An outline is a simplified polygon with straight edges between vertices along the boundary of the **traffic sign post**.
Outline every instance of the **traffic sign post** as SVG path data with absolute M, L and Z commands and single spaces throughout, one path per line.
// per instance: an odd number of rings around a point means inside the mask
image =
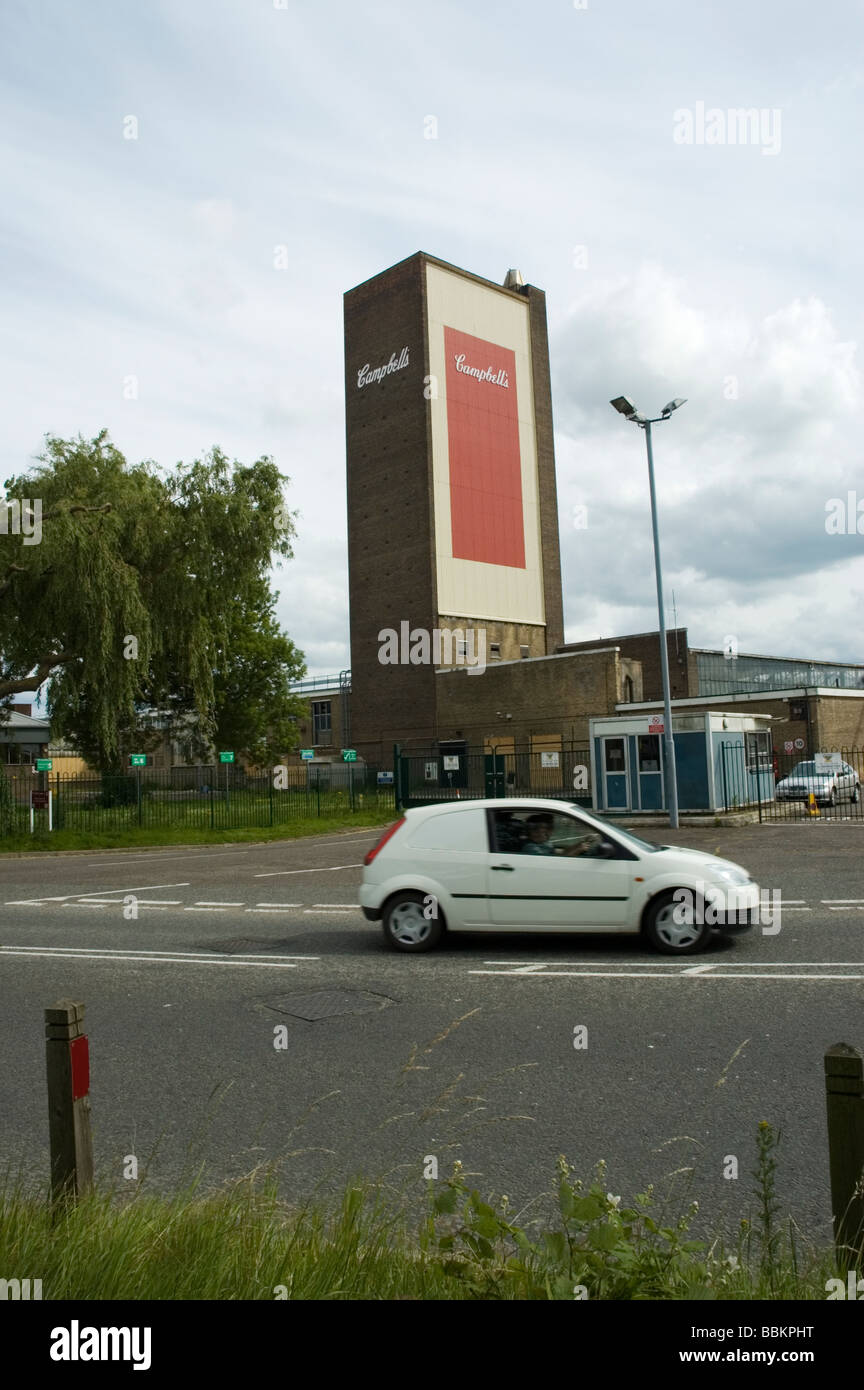
M 226 811 L 230 804 L 229 782 L 228 769 L 229 765 L 234 763 L 235 759 L 234 751 L 226 750 L 220 751 L 219 756 L 220 763 L 225 765 L 225 791 Z
M 131 754 L 129 758 L 130 764 L 133 767 L 142 767 L 146 766 L 147 760 L 147 756 L 143 754 Z
M 52 770 L 53 766 L 53 760 L 49 758 L 37 758 L 35 765 L 37 772 L 48 772 Z
M 53 793 L 49 790 L 33 790 L 30 794 L 30 833 L 33 834 L 35 829 L 34 820 L 34 810 L 48 810 L 48 829 L 50 833 L 53 829 L 53 810 L 52 801 Z

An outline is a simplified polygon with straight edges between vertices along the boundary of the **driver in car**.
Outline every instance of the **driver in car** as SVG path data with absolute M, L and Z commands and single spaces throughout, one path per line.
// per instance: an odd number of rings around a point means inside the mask
M 588 853 L 599 837 L 588 836 L 576 843 L 567 847 L 555 847 L 549 843 L 554 823 L 554 819 L 551 813 L 538 813 L 529 817 L 527 821 L 529 839 L 522 845 L 522 853 L 536 855 L 552 855 L 559 854 L 573 856 Z

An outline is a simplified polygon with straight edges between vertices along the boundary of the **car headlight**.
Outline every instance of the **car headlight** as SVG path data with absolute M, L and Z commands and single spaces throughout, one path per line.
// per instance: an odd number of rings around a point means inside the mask
M 751 882 L 749 874 L 741 869 L 723 866 L 724 867 L 707 866 L 709 872 L 714 879 L 718 879 L 726 883 L 737 886 L 742 886 Z

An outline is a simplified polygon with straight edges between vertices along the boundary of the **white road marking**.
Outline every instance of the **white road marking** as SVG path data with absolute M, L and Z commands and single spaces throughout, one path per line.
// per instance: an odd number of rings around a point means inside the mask
M 302 903 L 298 903 L 276 904 L 259 902 L 255 905 L 256 909 L 262 909 L 279 910 L 300 908 L 304 906 Z M 255 909 L 246 909 L 250 911 Z
M 138 908 L 177 908 L 182 902 L 183 898 L 138 898 Z M 79 898 L 78 902 L 112 902 L 119 906 L 126 906 L 123 898 Z
M 280 876 L 285 876 L 304 873 L 318 873 L 339 871 L 343 870 L 361 868 L 361 863 L 338 866 L 323 866 L 319 868 L 309 868 L 267 872 L 254 875 L 255 878 Z
M 760 980 L 765 979 L 791 981 L 797 980 L 852 981 L 864 980 L 864 974 L 789 974 L 762 972 L 696 974 L 690 970 L 644 971 L 557 970 L 552 972 L 531 974 L 530 978 L 546 979 L 563 978 L 602 978 L 607 979 L 636 978 L 641 979 L 648 978 L 672 980 L 685 977 L 709 980 Z M 493 975 L 514 978 L 521 972 L 504 970 L 472 970 L 467 973 L 474 975 Z
M 53 902 L 64 902 L 74 898 L 87 898 L 97 896 L 100 890 L 96 890 L 89 894 L 85 891 L 80 891 L 63 895 L 44 896 L 27 900 L 15 900 L 7 901 L 4 905 L 40 905 Z M 153 885 L 147 885 L 130 888 L 122 888 L 101 890 L 104 893 L 123 894 L 192 885 L 188 882 L 180 883 Z
M 851 904 L 847 906 L 829 906 L 829 911 L 842 912 L 846 912 L 851 910 L 864 911 L 864 906 L 853 907 Z
M 705 974 L 716 969 L 716 966 L 712 964 L 708 964 L 685 968 L 680 972 L 684 975 L 694 975 Z
M 218 906 L 191 906 L 184 908 L 184 911 L 203 912 L 222 912 L 228 910 L 224 907 Z
M 303 910 L 305 915 L 322 915 L 323 909 L 307 908 Z M 335 915 L 353 915 L 353 910 L 338 911 Z M 330 913 L 333 914 L 333 909 L 329 909 Z
M 122 900 L 115 902 L 110 900 L 100 901 L 79 900 L 62 904 L 62 908 L 71 908 L 76 906 L 95 907 L 101 907 L 107 905 L 119 905 L 124 906 Z M 157 911 L 165 911 L 166 907 L 159 905 L 153 905 L 146 902 L 139 902 L 136 907 Z
M 354 910 L 360 910 L 360 904 L 347 904 L 343 902 L 338 904 L 317 903 L 312 905 L 314 908 L 325 909 Z
M 313 960 L 319 958 L 311 957 L 284 958 L 262 957 L 239 958 L 234 956 L 174 955 L 167 954 L 159 955 L 155 953 L 141 954 L 110 952 L 101 953 L 64 950 L 36 951 L 32 949 L 19 949 L 0 946 L 0 954 L 29 957 L 37 956 L 42 959 L 69 959 L 153 964 L 158 963 L 230 966 L 236 967 L 285 969 L 296 968 L 298 960 Z
M 14 946 L 0 947 L 0 952 L 23 954 L 57 954 L 72 956 L 87 956 L 128 958 L 132 957 L 185 958 L 196 960 L 204 958 L 226 959 L 226 953 L 217 951 L 201 952 L 162 949 L 98 947 L 80 947 L 18 944 Z M 318 961 L 322 957 L 314 955 L 283 953 L 276 955 L 269 953 L 237 953 L 232 958 L 244 959 L 281 960 L 299 960 Z
M 859 903 L 864 904 L 864 898 L 859 899 L 826 899 L 820 900 L 821 903 L 826 904 L 857 904 Z
M 196 906 L 205 907 L 241 907 L 245 905 L 243 901 L 228 901 L 196 900 Z

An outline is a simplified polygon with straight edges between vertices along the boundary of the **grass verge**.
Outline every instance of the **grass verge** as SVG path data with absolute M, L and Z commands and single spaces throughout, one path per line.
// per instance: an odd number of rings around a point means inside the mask
M 0 1190 L 0 1267 L 9 1277 L 41 1279 L 43 1299 L 224 1300 L 646 1300 L 825 1300 L 828 1280 L 844 1276 L 833 1250 L 808 1247 L 790 1222 L 778 1224 L 774 1189 L 776 1135 L 763 1122 L 757 1141 L 753 1219 L 743 1218 L 734 1250 L 722 1239 L 695 1241 L 688 1236 L 696 1203 L 671 1224 L 659 1224 L 650 1188 L 628 1203 L 608 1192 L 605 1164 L 598 1164 L 592 1181 L 583 1184 L 563 1157 L 558 1162 L 555 1187 L 557 1214 L 523 1225 L 505 1197 L 489 1201 L 466 1185 L 458 1162 L 450 1178 L 428 1183 L 427 1213 L 421 1220 L 389 1202 L 383 1189 L 362 1180 L 350 1183 L 335 1203 L 292 1208 L 279 1199 L 275 1174 L 259 1171 L 213 1195 L 201 1195 L 193 1186 L 172 1197 L 149 1196 L 140 1186 L 130 1196 L 99 1191 L 56 1209 L 12 1184 Z
M 10 836 L 0 840 L 0 855 L 118 848 L 129 849 L 171 845 L 202 845 L 273 842 L 326 834 L 358 828 L 383 826 L 387 821 L 387 814 L 375 809 L 342 815 L 298 818 L 273 827 L 198 829 L 187 827 L 160 827 L 111 831 L 68 830 Z

